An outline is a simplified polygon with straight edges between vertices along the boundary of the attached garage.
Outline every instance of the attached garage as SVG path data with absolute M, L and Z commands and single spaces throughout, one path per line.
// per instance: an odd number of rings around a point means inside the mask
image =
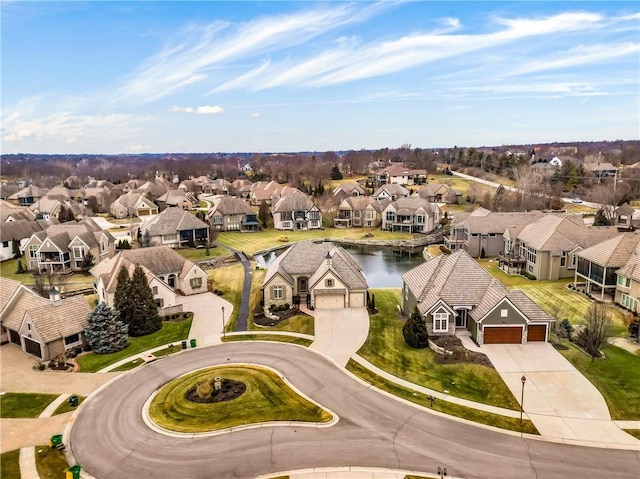
M 519 326 L 515 327 L 485 327 L 483 329 L 484 335 L 483 344 L 520 344 L 522 341 L 522 336 L 523 328 Z
M 25 340 L 25 348 L 26 352 L 39 358 L 42 358 L 41 346 L 39 343 L 28 338 L 24 338 Z
M 546 341 L 547 325 L 529 325 L 528 328 L 527 342 L 542 341 Z
M 365 305 L 365 292 L 351 292 L 349 298 L 350 307 L 364 307 Z
M 345 294 L 323 294 L 315 296 L 315 309 L 330 309 L 345 308 Z

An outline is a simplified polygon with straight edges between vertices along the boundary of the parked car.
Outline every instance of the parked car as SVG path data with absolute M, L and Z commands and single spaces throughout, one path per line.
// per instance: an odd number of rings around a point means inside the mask
M 583 202 L 580 198 L 576 197 L 575 196 L 572 200 L 572 202 L 578 204 L 583 203 Z

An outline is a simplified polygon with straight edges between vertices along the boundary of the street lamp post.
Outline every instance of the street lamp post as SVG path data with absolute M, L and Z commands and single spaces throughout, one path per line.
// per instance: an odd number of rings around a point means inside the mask
M 225 327 L 225 322 L 224 317 L 225 307 L 223 306 L 221 307 L 222 315 L 222 327 L 223 339 L 226 338 Z
M 524 388 L 526 381 L 526 377 L 523 375 L 521 378 L 522 387 L 521 394 L 520 414 L 520 424 L 522 427 L 523 423 L 523 410 L 524 392 Z

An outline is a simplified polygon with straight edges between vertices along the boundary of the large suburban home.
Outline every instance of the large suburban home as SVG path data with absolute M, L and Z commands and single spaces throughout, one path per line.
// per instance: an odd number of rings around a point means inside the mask
M 252 231 L 260 231 L 260 226 L 257 218 L 257 214 L 243 199 L 226 196 L 214 202 L 214 206 L 207 214 L 207 218 L 213 231 L 241 231 L 245 232 Z
M 426 184 L 427 182 L 427 172 L 423 169 L 410 169 L 399 163 L 395 163 L 385 167 L 376 173 L 376 180 L 378 184 L 395 184 L 408 186 Z
M 508 289 L 495 279 L 466 252 L 461 250 L 449 255 L 439 255 L 414 268 L 403 275 L 402 308 L 406 315 L 411 315 L 416 306 L 425 323 L 429 336 L 456 335 L 471 335 L 477 344 L 525 344 L 529 342 L 548 340 L 550 325 L 554 320 L 521 291 Z
M 461 215 L 452 222 L 449 234 L 444 239 L 445 246 L 452 251 L 463 249 L 473 258 L 497 256 L 505 251 L 505 245 L 504 234 L 508 229 L 513 236 L 527 225 L 543 217 L 542 211 L 526 212 L 493 212 L 481 207 L 467 216 Z
M 245 199 L 249 199 L 252 183 L 251 181 L 244 179 L 236 179 L 231 183 L 230 190 L 230 194 Z
M 81 221 L 50 225 L 44 230 L 33 234 L 21 249 L 25 256 L 25 265 L 29 271 L 40 273 L 69 273 L 82 270 L 85 259 L 90 253 L 96 263 L 115 254 L 115 238 L 107 231 L 103 231 L 90 217 Z
M 167 208 L 176 208 L 182 210 L 188 210 L 190 211 L 194 209 L 198 206 L 198 201 L 195 194 L 180 189 L 175 190 L 170 190 L 156 199 L 161 211 Z
M 264 308 L 268 309 L 272 306 L 305 304 L 316 309 L 331 309 L 365 307 L 366 303 L 368 286 L 362 270 L 358 263 L 345 249 L 330 242 L 318 241 L 303 241 L 295 244 L 275 259 L 266 271 L 262 291 Z
M 27 206 L 17 206 L 4 200 L 0 200 L 0 223 L 23 220 L 33 220 L 36 218 L 36 214 Z
M 640 245 L 638 243 L 625 264 L 617 272 L 617 285 L 615 293 L 614 302 L 635 314 L 640 314 Z
M 249 192 L 249 198 L 251 206 L 259 206 L 263 201 L 268 205 L 274 205 L 277 201 L 279 199 L 285 196 L 299 191 L 298 189 L 284 184 L 280 184 L 275 181 L 260 181 L 253 183 Z
M 215 195 L 226 195 L 231 194 L 232 186 L 231 182 L 222 178 L 218 178 L 220 179 L 210 180 L 202 189 L 202 193 L 206 194 Z
M 616 291 L 618 287 L 623 290 L 621 294 L 626 293 L 630 286 L 631 278 L 620 274 L 620 270 L 626 265 L 640 244 L 640 232 L 630 232 L 620 234 L 612 238 L 585 249 L 576 253 L 577 261 L 577 267 L 575 271 L 575 285 L 589 295 L 601 301 L 612 301 L 616 296 Z
M 618 170 L 619 169 L 609 162 L 598 162 L 596 163 L 588 163 L 584 165 L 585 169 L 592 174 L 595 178 L 600 179 L 608 177 L 613 177 L 617 175 Z
M 333 197 L 339 201 L 341 201 L 349 197 L 356 197 L 365 195 L 365 190 L 358 183 L 354 182 L 346 182 L 340 184 L 334 188 L 333 193 Z
M 354 197 L 348 197 L 342 200 L 339 205 L 337 214 L 334 220 L 334 227 L 377 227 L 381 225 L 382 221 L 382 211 L 391 202 L 388 200 L 375 200 L 369 196 L 356 196 Z
M 146 193 L 136 193 L 131 191 L 122 195 L 111 204 L 110 209 L 110 213 L 114 218 L 119 219 L 136 216 L 139 217 L 154 215 L 158 214 L 159 210 L 157 205 L 146 196 Z
M 158 246 L 119 251 L 114 257 L 95 265 L 90 271 L 94 279 L 94 286 L 99 300 L 113 307 L 118 275 L 122 267 L 126 268 L 131 277 L 136 266 L 141 266 L 147 278 L 148 283 L 161 316 L 165 316 L 181 310 L 182 301 L 179 296 L 185 296 L 207 292 L 207 274 L 194 262 L 185 258 L 168 246 Z
M 500 257 L 500 266 L 508 265 L 510 273 L 525 271 L 539 280 L 556 280 L 560 278 L 574 277 L 576 266 L 576 253 L 615 236 L 619 233 L 615 227 L 587 227 L 581 215 L 547 215 L 524 227 L 518 235 L 505 238 L 505 255 L 508 250 L 508 258 Z
M 272 212 L 274 223 L 274 228 L 280 230 L 301 230 L 318 229 L 322 228 L 322 219 L 320 210 L 305 193 L 298 191 L 281 197 L 273 206 Z
M 60 299 L 58 294 L 53 294 L 51 299 L 45 299 L 21 283 L 7 278 L 0 278 L 0 339 L 3 344 L 8 342 L 17 345 L 25 352 L 43 361 L 54 359 L 68 350 L 82 346 L 84 341 L 84 328 L 86 327 L 88 315 L 91 310 L 84 296 L 78 295 L 64 299 Z
M 389 203 L 382 212 L 382 222 L 381 229 L 395 232 L 416 233 L 430 233 L 440 223 L 441 217 L 441 211 L 437 204 L 428 202 L 428 201 L 418 197 L 411 197 L 407 198 L 400 198 Z
M 139 236 L 143 238 L 148 236 L 150 246 L 166 245 L 173 248 L 190 247 L 207 244 L 209 241 L 209 225 L 198 218 L 190 212 L 176 207 L 171 207 L 164 210 L 139 228 Z
M 3 224 L 0 230 L 0 240 L 1 244 L 0 253 L 0 261 L 4 261 L 14 257 L 14 242 L 17 242 L 19 250 L 23 250 L 25 245 L 32 235 L 42 231 L 53 224 L 59 224 L 56 218 L 49 220 L 27 220 L 9 221 Z
M 454 189 L 450 186 L 445 184 L 432 183 L 434 184 L 427 184 L 419 187 L 413 194 L 413 196 L 417 196 L 426 200 L 431 203 L 461 204 L 462 193 Z
M 46 194 L 46 190 L 40 188 L 34 185 L 30 185 L 11 195 L 7 197 L 7 202 L 20 206 L 30 206 Z
M 387 184 L 382 186 L 381 186 L 373 193 L 372 197 L 377 200 L 389 200 L 394 201 L 400 198 L 407 197 L 411 194 L 409 191 L 401 185 L 397 184 Z

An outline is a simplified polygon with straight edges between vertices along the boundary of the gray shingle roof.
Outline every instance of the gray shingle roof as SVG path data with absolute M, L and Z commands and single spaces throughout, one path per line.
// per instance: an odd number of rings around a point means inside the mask
M 527 212 L 492 212 L 483 208 L 479 208 L 464 219 L 463 227 L 471 233 L 486 234 L 504 234 L 505 230 L 510 226 L 527 225 L 543 217 L 543 213 L 539 211 Z
M 175 234 L 180 231 L 198 229 L 207 229 L 208 225 L 188 211 L 173 207 L 169 207 L 164 210 L 140 229 L 144 232 L 148 231 L 151 236 L 161 236 Z
M 56 301 L 47 301 L 48 304 L 32 309 L 27 312 L 37 333 L 45 344 L 58 339 L 82 332 L 86 326 L 88 315 L 91 310 L 86 300 L 83 295 L 78 295 Z
M 0 229 L 0 241 L 10 241 L 14 239 L 19 240 L 31 237 L 34 233 L 45 230 L 48 227 L 54 224 L 58 224 L 58 219 L 52 219 L 50 220 L 39 220 L 35 221 L 25 220 L 12 221 L 4 223 Z
M 640 242 L 640 232 L 630 232 L 621 234 L 615 237 L 592 246 L 576 254 L 580 257 L 604 267 L 621 267 L 625 265 Z
M 617 271 L 617 274 L 633 279 L 635 281 L 640 282 L 640 245 L 639 243 L 629 257 L 627 261 L 624 266 Z
M 218 201 L 213 208 L 209 211 L 208 216 L 218 213 L 222 215 L 253 215 L 257 213 L 243 200 L 239 198 L 234 198 L 225 196 Z
M 387 184 L 383 185 L 376 190 L 372 196 L 376 197 L 380 195 L 385 190 L 390 196 L 394 196 L 398 197 L 405 196 L 403 197 L 409 196 L 409 191 L 401 185 L 397 184 Z
M 295 193 L 282 196 L 273 207 L 273 212 L 302 211 L 307 211 L 313 207 L 314 205 L 309 196 L 302 192 L 296 191 Z

